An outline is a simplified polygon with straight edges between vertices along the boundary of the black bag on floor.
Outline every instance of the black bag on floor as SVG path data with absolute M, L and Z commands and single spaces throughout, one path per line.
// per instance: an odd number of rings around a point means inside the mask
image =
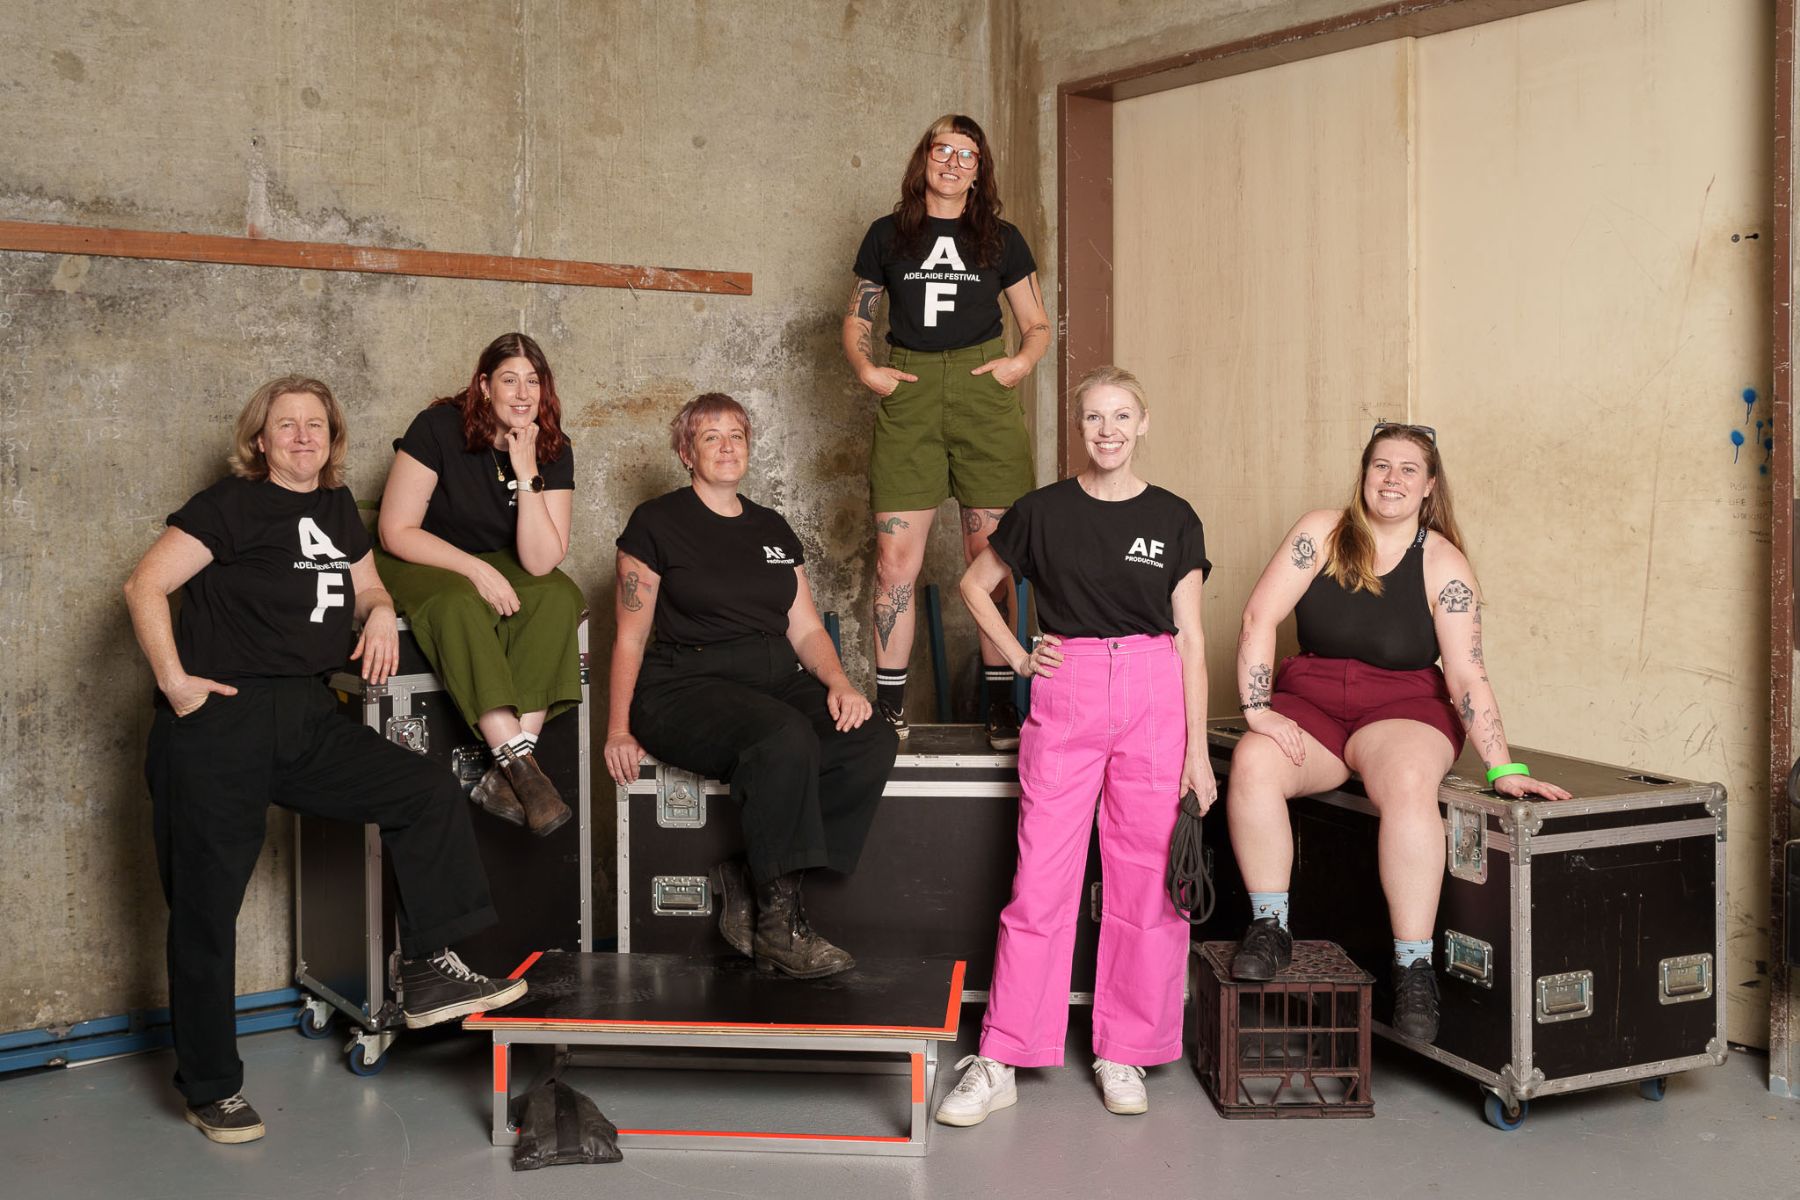
M 618 1162 L 623 1154 L 617 1143 L 617 1129 L 588 1097 L 553 1077 L 529 1091 L 522 1099 L 522 1114 L 518 1123 L 519 1137 L 512 1160 L 512 1169 L 520 1171 L 555 1165 Z

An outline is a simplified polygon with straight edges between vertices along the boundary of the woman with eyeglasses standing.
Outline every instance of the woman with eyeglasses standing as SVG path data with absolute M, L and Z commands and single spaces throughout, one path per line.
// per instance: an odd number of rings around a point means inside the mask
M 915 627 L 914 592 L 936 507 L 952 495 L 961 506 L 965 562 L 975 561 L 1007 508 L 1034 485 L 1032 449 L 1015 388 L 1049 349 L 1051 334 L 1030 249 L 1016 227 L 1003 220 L 995 167 L 983 130 L 972 118 L 957 113 L 938 118 L 916 145 L 903 177 L 899 204 L 869 227 L 853 265 L 856 277 L 843 325 L 843 350 L 862 383 L 880 398 L 868 472 L 877 539 L 877 575 L 873 609 L 878 709 L 900 737 L 906 737 L 905 686 Z M 988 741 L 997 749 L 1014 749 L 1019 743 L 1018 715 L 1010 699 L 1013 675 L 998 647 L 982 635 L 981 653 L 989 699 Z M 887 365 L 876 365 L 871 345 L 877 302 L 889 294 Z M 1003 293 L 1019 330 L 1018 350 L 1007 354 L 1000 300 Z
M 1430 1043 L 1437 1037 L 1439 1005 L 1432 959 L 1433 932 L 1444 866 L 1444 835 L 1437 789 L 1470 736 L 1501 795 L 1567 799 L 1570 794 L 1513 763 L 1484 661 L 1479 588 L 1457 526 L 1434 430 L 1426 426 L 1377 423 L 1361 455 L 1361 472 L 1346 509 L 1310 511 L 1295 524 L 1259 579 L 1243 613 L 1238 655 L 1240 703 L 1249 731 L 1236 748 L 1229 777 L 1227 807 L 1233 848 L 1251 899 L 1253 919 L 1238 948 L 1233 969 L 1237 979 L 1268 980 L 1289 963 L 1288 887 L 1294 851 L 1287 801 L 1338 787 L 1356 770 L 1379 816 L 1378 860 L 1394 938 L 1392 1026 L 1406 1036 Z M 1277 625 L 1294 613 L 1301 652 L 1273 671 Z

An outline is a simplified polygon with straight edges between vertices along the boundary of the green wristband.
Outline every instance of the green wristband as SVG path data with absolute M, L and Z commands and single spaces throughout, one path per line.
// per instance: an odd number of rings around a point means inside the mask
M 1529 777 L 1530 773 L 1528 766 L 1522 763 L 1514 762 L 1497 765 L 1489 769 L 1486 774 L 1487 781 L 1490 786 L 1499 778 L 1511 775 L 1523 775 Z

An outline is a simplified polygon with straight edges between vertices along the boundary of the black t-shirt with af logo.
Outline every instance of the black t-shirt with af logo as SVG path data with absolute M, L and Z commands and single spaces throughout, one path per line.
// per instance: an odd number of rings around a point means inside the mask
M 1175 587 L 1194 569 L 1209 574 L 1202 523 L 1187 500 L 1152 484 L 1131 500 L 1103 501 L 1089 496 L 1074 477 L 1034 490 L 1016 502 L 1002 518 L 988 543 L 1005 564 L 1034 585 L 1040 625 L 1047 632 L 1070 637 L 1109 637 L 1177 632 L 1170 601 Z
M 637 506 L 615 545 L 645 563 L 662 578 L 653 616 L 656 639 L 683 645 L 703 645 L 757 633 L 784 637 L 798 586 L 795 568 L 805 563 L 800 540 L 780 513 L 739 496 L 744 511 L 737 517 L 724 517 L 710 510 L 691 487 L 683 487 Z
M 977 345 L 1003 334 L 1000 294 L 1037 270 L 1032 253 L 1017 228 L 1002 220 L 1002 254 L 997 265 L 978 265 L 975 245 L 962 229 L 960 219 L 927 217 L 916 245 L 898 246 L 895 217 L 890 214 L 875 221 L 865 235 L 854 264 L 855 275 L 886 288 L 889 301 L 887 341 L 907 349 L 930 352 L 954 350 Z
M 511 460 L 504 450 L 488 447 L 472 453 L 465 448 L 460 407 L 450 404 L 429 406 L 414 419 L 405 435 L 392 444 L 438 475 L 421 528 L 469 554 L 478 554 L 515 547 L 517 514 Z M 566 444 L 556 461 L 538 463 L 547 490 L 574 489 L 573 447 Z
M 348 488 L 293 492 L 269 481 L 228 477 L 195 495 L 166 522 L 204 543 L 214 559 L 184 585 L 176 633 L 177 647 L 184 671 L 214 680 L 313 675 L 341 666 L 352 648 L 352 619 L 356 599 L 349 569 L 369 553 L 370 542 Z

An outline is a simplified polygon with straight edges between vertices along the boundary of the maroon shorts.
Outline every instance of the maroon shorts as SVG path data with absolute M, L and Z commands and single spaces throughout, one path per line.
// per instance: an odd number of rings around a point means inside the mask
M 1439 667 L 1405 671 L 1383 669 L 1352 659 L 1327 658 L 1303 653 L 1284 661 L 1276 675 L 1271 698 L 1272 710 L 1292 720 L 1342 761 L 1349 738 L 1359 729 L 1374 722 L 1392 719 L 1415 720 L 1438 730 L 1451 742 L 1453 757 L 1461 755 L 1466 735 L 1453 705 Z

